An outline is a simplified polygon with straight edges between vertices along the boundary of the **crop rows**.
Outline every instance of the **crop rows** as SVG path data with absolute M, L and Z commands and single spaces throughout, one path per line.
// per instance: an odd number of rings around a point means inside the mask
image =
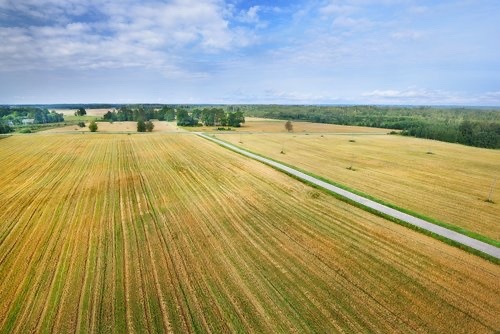
M 485 236 L 500 242 L 500 225 L 497 220 L 500 215 L 500 182 L 496 182 L 491 199 L 494 203 L 486 202 L 500 168 L 500 152 L 496 151 L 434 141 L 397 136 L 388 136 L 317 134 L 247 134 L 242 136 L 234 134 L 219 134 L 217 137 L 252 151 L 289 164 L 406 209 Z
M 0 141 L 0 164 L 2 168 L 0 209 L 0 332 L 165 332 L 336 332 L 493 332 L 499 329 L 500 270 L 498 266 L 348 205 L 260 164 L 223 149 L 194 135 L 80 135 L 14 136 Z

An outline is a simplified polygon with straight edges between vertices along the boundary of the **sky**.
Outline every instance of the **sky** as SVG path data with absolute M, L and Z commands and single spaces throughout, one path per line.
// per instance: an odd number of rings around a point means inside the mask
M 473 105 L 500 106 L 500 1 L 496 0 L 289 0 L 263 1 L 211 0 L 0 0 L 0 104 L 107 103 L 337 104 Z

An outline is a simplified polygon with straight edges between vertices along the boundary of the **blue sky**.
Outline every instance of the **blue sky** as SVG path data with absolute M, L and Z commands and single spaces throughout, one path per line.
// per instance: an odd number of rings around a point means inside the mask
M 179 0 L 0 0 L 0 103 L 87 103 L 98 102 L 121 103 L 273 103 L 300 104 L 351 104 L 500 105 L 500 0 L 419 1 L 415 0 L 325 0 L 293 1 Z

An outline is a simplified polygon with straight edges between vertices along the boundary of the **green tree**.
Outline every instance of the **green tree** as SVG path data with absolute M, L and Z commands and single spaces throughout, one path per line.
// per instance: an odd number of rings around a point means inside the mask
M 192 117 L 189 115 L 188 111 L 184 109 L 181 109 L 177 111 L 177 125 L 182 126 L 194 126 L 198 125 L 198 120 L 196 120 Z
M 240 127 L 241 125 L 241 123 L 245 123 L 245 119 L 243 115 L 243 112 L 237 111 L 238 112 L 234 112 L 228 113 L 226 117 L 228 127 L 229 126 L 236 127 Z
M 175 109 L 171 108 L 168 108 L 165 112 L 165 120 L 167 121 L 171 121 L 175 120 Z
M 74 115 L 77 116 L 85 116 L 87 114 L 86 110 L 82 107 L 80 107 L 75 113 Z
M 139 119 L 137 123 L 137 132 L 145 132 L 146 130 L 146 123 L 141 119 Z
M 96 122 L 94 121 L 96 120 L 92 120 L 89 125 L 89 127 L 88 125 L 90 131 L 92 132 L 96 132 L 98 128 L 98 126 Z
M 154 126 L 153 122 L 149 121 L 148 121 L 146 122 L 145 123 L 145 128 L 147 132 L 152 132 L 154 128 Z

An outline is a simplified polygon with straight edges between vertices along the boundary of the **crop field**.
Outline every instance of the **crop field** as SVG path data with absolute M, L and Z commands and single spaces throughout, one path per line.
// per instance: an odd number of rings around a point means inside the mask
M 495 240 L 500 241 L 500 182 L 496 182 L 492 192 L 492 203 L 486 202 L 500 170 L 500 151 L 483 149 L 416 138 L 386 135 L 364 135 L 304 134 L 249 134 L 245 135 L 217 134 L 217 137 L 249 150 L 292 165 L 401 207 L 480 234 Z
M 391 131 L 387 129 L 375 128 L 356 126 L 347 126 L 332 124 L 327 124 L 307 122 L 293 122 L 294 132 L 299 133 L 305 132 L 318 133 L 372 133 L 385 134 Z M 241 132 L 261 132 L 282 133 L 286 133 L 287 131 L 284 126 L 285 121 L 279 120 L 261 118 L 251 117 L 245 117 L 246 122 L 242 124 L 242 126 L 238 128 L 232 128 L 232 131 Z M 212 132 L 217 130 L 217 126 L 203 126 L 201 127 L 184 127 L 185 130 L 192 131 Z
M 137 132 L 137 122 L 127 121 L 120 122 L 119 120 L 115 122 L 97 122 L 98 128 L 97 132 Z M 175 122 L 153 121 L 154 127 L 153 132 L 181 132 L 184 131 L 180 128 L 178 128 Z M 81 128 L 77 125 L 63 126 L 54 128 L 44 131 L 44 133 L 51 133 L 86 132 L 90 132 L 88 126 L 89 123 L 87 122 L 85 127 Z
M 87 107 L 86 112 L 88 116 L 96 116 L 101 117 L 109 111 L 112 111 L 116 109 L 112 108 L 104 108 L 98 109 L 100 108 L 88 108 Z M 51 109 L 58 113 L 63 113 L 64 116 L 74 116 L 74 113 L 78 110 L 76 109 Z
M 0 140 L 0 278 L 0 333 L 52 332 L 217 332 L 360 332 L 493 333 L 500 330 L 500 266 L 351 206 L 259 163 L 240 156 L 192 134 L 56 134 L 16 135 Z M 446 157 L 436 146 L 435 158 Z M 358 137 L 356 144 L 362 145 L 363 139 Z

